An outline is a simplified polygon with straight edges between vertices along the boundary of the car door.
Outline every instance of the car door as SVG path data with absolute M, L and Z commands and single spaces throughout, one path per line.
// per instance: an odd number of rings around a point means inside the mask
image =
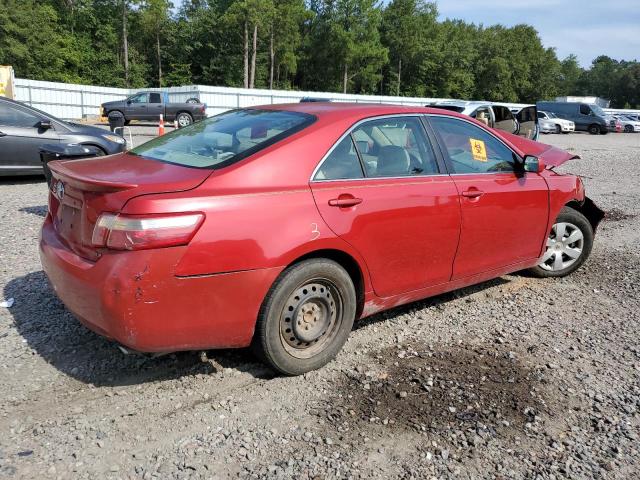
M 149 120 L 148 105 L 149 93 L 140 93 L 129 98 L 126 103 L 125 113 L 126 119 Z
M 460 194 L 462 224 L 460 241 L 453 269 L 453 280 L 463 278 L 538 257 L 545 237 L 549 209 L 548 188 L 544 179 L 538 173 L 527 173 L 518 165 L 521 161 L 511 149 L 488 131 L 464 119 L 432 115 L 427 118 L 435 130 L 444 154 L 448 168 Z
M 387 297 L 449 281 L 458 240 L 460 225 L 459 201 L 456 188 L 451 178 L 442 171 L 419 116 L 392 116 L 363 121 L 346 133 L 332 149 L 314 172 L 310 185 L 321 216 L 332 231 L 353 246 L 365 258 L 375 293 L 381 297 Z
M 162 98 L 162 94 L 157 92 L 150 92 L 149 95 L 148 111 L 149 119 L 154 120 L 159 120 L 160 115 L 165 113 L 164 108 L 164 104 Z M 163 119 L 167 121 L 167 118 Z
M 43 118 L 34 112 L 15 103 L 0 101 L 0 168 L 6 171 L 12 171 L 18 173 L 36 172 L 42 170 L 39 151 L 44 144 L 59 142 L 59 137 L 53 126 L 49 128 L 41 128 L 40 123 Z
M 492 127 L 501 130 L 505 131 L 509 133 L 516 133 L 518 129 L 518 126 L 515 118 L 513 114 L 507 107 L 499 105 L 492 105 L 492 108 L 494 120 Z
M 519 126 L 518 131 L 518 135 L 530 139 L 537 139 L 538 135 L 538 114 L 536 106 L 532 106 L 525 107 L 516 113 L 516 118 Z

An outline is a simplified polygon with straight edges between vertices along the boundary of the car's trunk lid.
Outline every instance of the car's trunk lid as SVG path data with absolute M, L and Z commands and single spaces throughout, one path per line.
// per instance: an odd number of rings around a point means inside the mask
M 63 161 L 56 161 L 49 163 L 53 178 L 49 198 L 49 209 L 55 230 L 63 242 L 73 251 L 84 258 L 95 260 L 99 257 L 99 252 L 90 244 L 95 223 L 102 212 L 119 212 L 128 200 L 141 195 L 182 191 L 193 189 L 199 185 L 208 177 L 212 170 L 186 167 L 166 163 L 129 154 L 120 154 L 115 156 Z

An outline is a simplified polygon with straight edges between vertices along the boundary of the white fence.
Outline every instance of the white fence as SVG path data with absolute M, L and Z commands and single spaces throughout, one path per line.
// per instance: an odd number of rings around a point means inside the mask
M 396 104 L 412 106 L 421 106 L 450 99 L 345 94 L 328 92 L 295 91 L 217 87 L 201 85 L 191 85 L 161 89 L 167 92 L 171 101 L 182 102 L 190 98 L 198 98 L 207 105 L 207 114 L 210 116 L 230 109 L 267 104 L 295 103 L 306 97 L 320 98 L 335 101 L 363 103 Z M 100 105 L 105 102 L 122 99 L 140 90 L 38 81 L 15 78 L 16 99 L 60 118 L 67 119 L 79 119 L 100 114 Z M 507 104 L 513 107 L 520 107 L 524 104 Z M 143 89 L 159 91 L 160 89 Z
M 162 89 L 143 89 L 168 92 L 171 101 L 180 102 L 192 98 L 198 98 L 207 105 L 207 112 L 209 116 L 231 109 L 266 104 L 295 103 L 306 97 L 320 98 L 335 101 L 363 103 L 397 104 L 413 106 L 420 106 L 448 99 L 344 94 L 327 92 L 293 91 L 218 87 L 199 85 L 173 87 Z M 105 102 L 122 99 L 140 90 L 48 82 L 15 78 L 16 99 L 60 118 L 67 119 L 79 119 L 100 114 L 100 105 Z

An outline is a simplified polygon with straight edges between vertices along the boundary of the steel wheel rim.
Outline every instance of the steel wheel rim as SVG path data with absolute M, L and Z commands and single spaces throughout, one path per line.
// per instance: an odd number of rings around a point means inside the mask
M 557 272 L 570 267 L 581 258 L 584 247 L 584 236 L 581 230 L 574 224 L 567 222 L 560 222 L 553 225 L 546 243 L 546 250 L 540 260 L 539 265 L 544 270 Z
M 288 353 L 297 358 L 311 358 L 324 350 L 329 343 L 336 337 L 342 322 L 343 304 L 342 296 L 335 285 L 326 279 L 314 279 L 306 282 L 294 290 L 288 298 L 280 315 L 280 338 L 283 346 Z
M 184 115 L 183 115 L 178 118 L 178 124 L 182 127 L 188 126 L 191 123 L 188 117 Z

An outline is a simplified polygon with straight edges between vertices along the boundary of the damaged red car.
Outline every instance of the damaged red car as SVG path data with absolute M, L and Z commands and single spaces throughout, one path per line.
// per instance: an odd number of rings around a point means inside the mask
M 59 299 L 89 328 L 134 351 L 159 352 L 253 346 L 263 360 L 284 374 L 295 375 L 321 367 L 338 354 L 356 320 L 393 307 L 525 269 L 541 277 L 563 277 L 580 267 L 590 254 L 595 231 L 604 214 L 586 196 L 581 178 L 553 171 L 555 167 L 575 156 L 559 149 L 496 130 L 454 112 L 418 107 L 323 103 L 301 103 L 234 110 L 155 139 L 126 153 L 101 158 L 51 162 L 53 178 L 40 244 L 42 265 Z

